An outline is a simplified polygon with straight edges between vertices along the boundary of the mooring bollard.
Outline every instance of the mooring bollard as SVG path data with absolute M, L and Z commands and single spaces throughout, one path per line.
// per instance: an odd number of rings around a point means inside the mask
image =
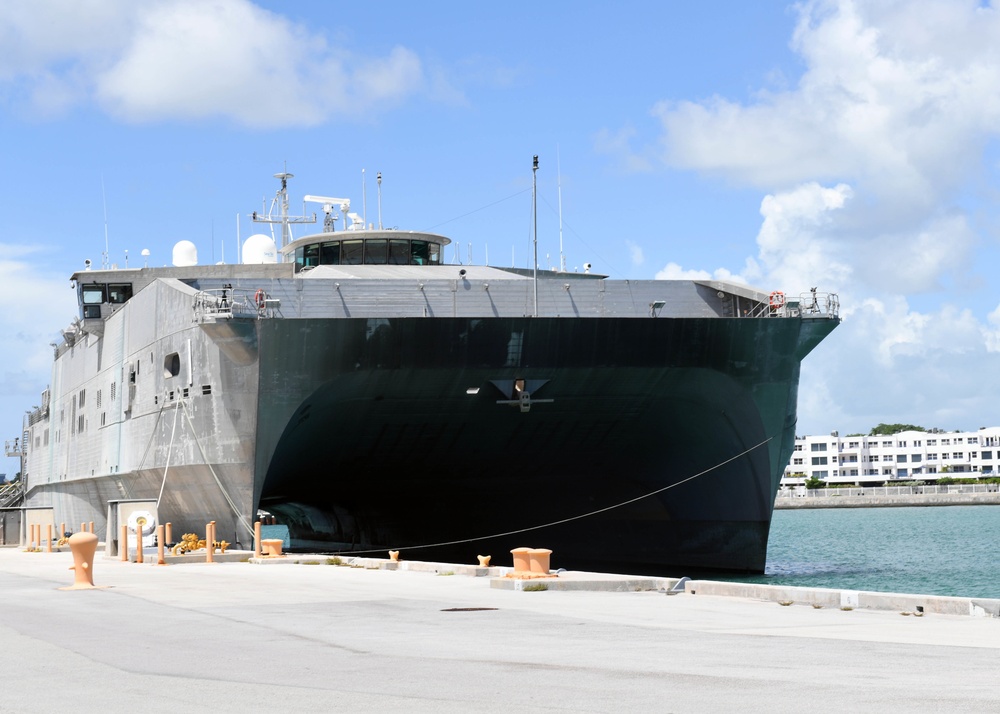
M 88 532 L 93 533 L 95 533 L 95 525 L 94 521 L 90 521 L 89 523 L 89 527 Z
M 157 525 L 157 565 L 166 565 L 164 550 L 164 541 L 165 529 L 163 525 Z
M 87 532 L 87 525 L 85 522 L 81 522 L 80 531 L 81 532 Z
M 120 529 L 120 538 L 119 542 L 120 558 L 123 563 L 128 561 L 128 525 L 122 525 Z
M 173 543 L 172 532 L 172 523 L 168 521 L 165 525 L 165 543 Z
M 58 539 L 69 538 L 66 534 L 66 529 L 65 522 L 61 522 L 60 526 L 60 530 L 58 534 Z
M 526 547 L 521 547 L 510 550 L 513 557 L 513 566 L 515 572 L 528 572 L 530 569 L 528 553 L 532 550 Z
M 47 524 L 47 539 L 46 552 L 51 553 L 53 552 L 53 542 L 52 538 L 53 534 L 53 528 L 52 524 Z
M 533 573 L 548 575 L 550 570 L 550 556 L 552 551 L 548 549 L 530 549 L 528 553 L 530 571 Z
M 399 560 L 399 551 L 397 550 L 390 550 L 389 553 L 390 558 L 392 562 L 398 562 Z
M 261 549 L 261 523 L 259 519 L 254 523 L 254 559 L 260 559 L 262 554 Z
M 89 589 L 94 588 L 93 573 L 93 565 L 98 539 L 94 534 L 81 532 L 70 537 L 68 541 L 74 558 L 74 564 L 70 569 L 75 571 L 74 585 L 62 589 L 66 590 L 79 589 Z
M 265 539 L 261 541 L 262 550 L 264 557 L 283 557 L 282 549 L 283 545 L 283 539 Z
M 490 567 L 491 555 L 477 555 L 480 567 Z

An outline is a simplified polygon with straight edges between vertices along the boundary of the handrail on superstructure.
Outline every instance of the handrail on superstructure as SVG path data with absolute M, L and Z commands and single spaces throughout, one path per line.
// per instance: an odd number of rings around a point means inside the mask
M 800 293 L 798 300 L 798 309 L 800 314 L 804 316 L 815 316 L 838 317 L 840 308 L 839 297 L 838 293 L 826 292 L 818 292 L 814 289 L 807 293 Z
M 5 440 L 5 455 L 9 458 L 16 458 L 26 454 L 26 443 L 19 437 L 12 440 Z
M 264 290 L 254 291 L 240 288 L 224 287 L 226 288 L 202 290 L 195 295 L 194 308 L 195 321 L 200 323 L 237 318 L 256 318 L 273 317 L 280 306 L 280 300 L 270 298 Z
M 796 297 L 786 299 L 782 293 L 780 304 L 772 304 L 768 302 L 760 302 L 752 309 L 744 313 L 743 317 L 759 318 L 764 317 L 797 317 L 820 318 L 837 318 L 839 314 L 840 303 L 838 294 L 830 292 L 819 292 L 814 290 L 800 294 Z

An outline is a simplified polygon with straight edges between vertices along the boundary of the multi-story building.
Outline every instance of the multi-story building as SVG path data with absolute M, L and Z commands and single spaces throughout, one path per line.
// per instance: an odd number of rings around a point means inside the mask
M 799 485 L 809 478 L 817 478 L 832 484 L 880 485 L 888 481 L 900 482 L 934 480 L 944 476 L 971 477 L 1000 476 L 1000 427 L 985 427 L 975 432 L 908 431 L 886 436 L 849 435 L 842 437 L 836 432 L 828 436 L 814 436 L 796 437 L 794 452 L 781 480 L 783 485 Z

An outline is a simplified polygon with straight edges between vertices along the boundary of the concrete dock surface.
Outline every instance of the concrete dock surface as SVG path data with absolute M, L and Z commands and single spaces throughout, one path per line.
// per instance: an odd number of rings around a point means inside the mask
M 98 557 L 94 567 L 96 590 L 64 591 L 73 581 L 70 553 L 31 553 L 0 547 L 0 639 L 5 664 L 0 678 L 0 712 L 404 712 L 541 711 L 592 712 L 887 712 L 1000 712 L 1000 619 L 952 615 L 901 616 L 900 612 L 810 607 L 715 595 L 565 590 L 530 592 L 491 587 L 490 578 L 319 564 L 267 567 L 246 563 L 139 565 Z

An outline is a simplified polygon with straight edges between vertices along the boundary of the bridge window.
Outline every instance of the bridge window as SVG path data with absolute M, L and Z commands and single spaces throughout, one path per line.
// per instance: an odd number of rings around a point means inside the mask
M 106 302 L 106 293 L 104 284 L 92 284 L 83 286 L 82 291 L 83 304 L 100 304 Z
M 127 302 L 132 296 L 132 284 L 108 284 L 108 302 L 115 304 L 119 304 Z
M 341 246 L 339 241 L 322 243 L 320 250 L 320 264 L 325 265 L 335 265 L 340 264 L 340 256 Z
M 387 260 L 387 240 L 365 240 L 365 249 L 364 264 L 386 264 Z
M 418 265 L 425 265 L 430 264 L 430 246 L 432 245 L 425 241 L 411 241 L 411 264 Z
M 320 264 L 320 248 L 319 244 L 305 245 L 303 259 L 303 267 L 314 267 Z
M 427 241 L 399 239 L 354 239 L 313 244 L 299 247 L 295 252 L 295 272 L 319 265 L 350 265 L 373 264 L 408 265 L 436 265 L 441 263 L 441 245 Z M 128 297 L 132 297 L 130 286 L 125 286 L 129 288 Z
M 389 241 L 389 248 L 388 263 L 392 265 L 405 265 L 410 263 L 410 242 L 406 240 L 401 240 L 395 239 Z
M 341 263 L 345 265 L 359 265 L 363 263 L 363 240 L 351 240 L 349 241 L 343 241 L 341 249 Z

